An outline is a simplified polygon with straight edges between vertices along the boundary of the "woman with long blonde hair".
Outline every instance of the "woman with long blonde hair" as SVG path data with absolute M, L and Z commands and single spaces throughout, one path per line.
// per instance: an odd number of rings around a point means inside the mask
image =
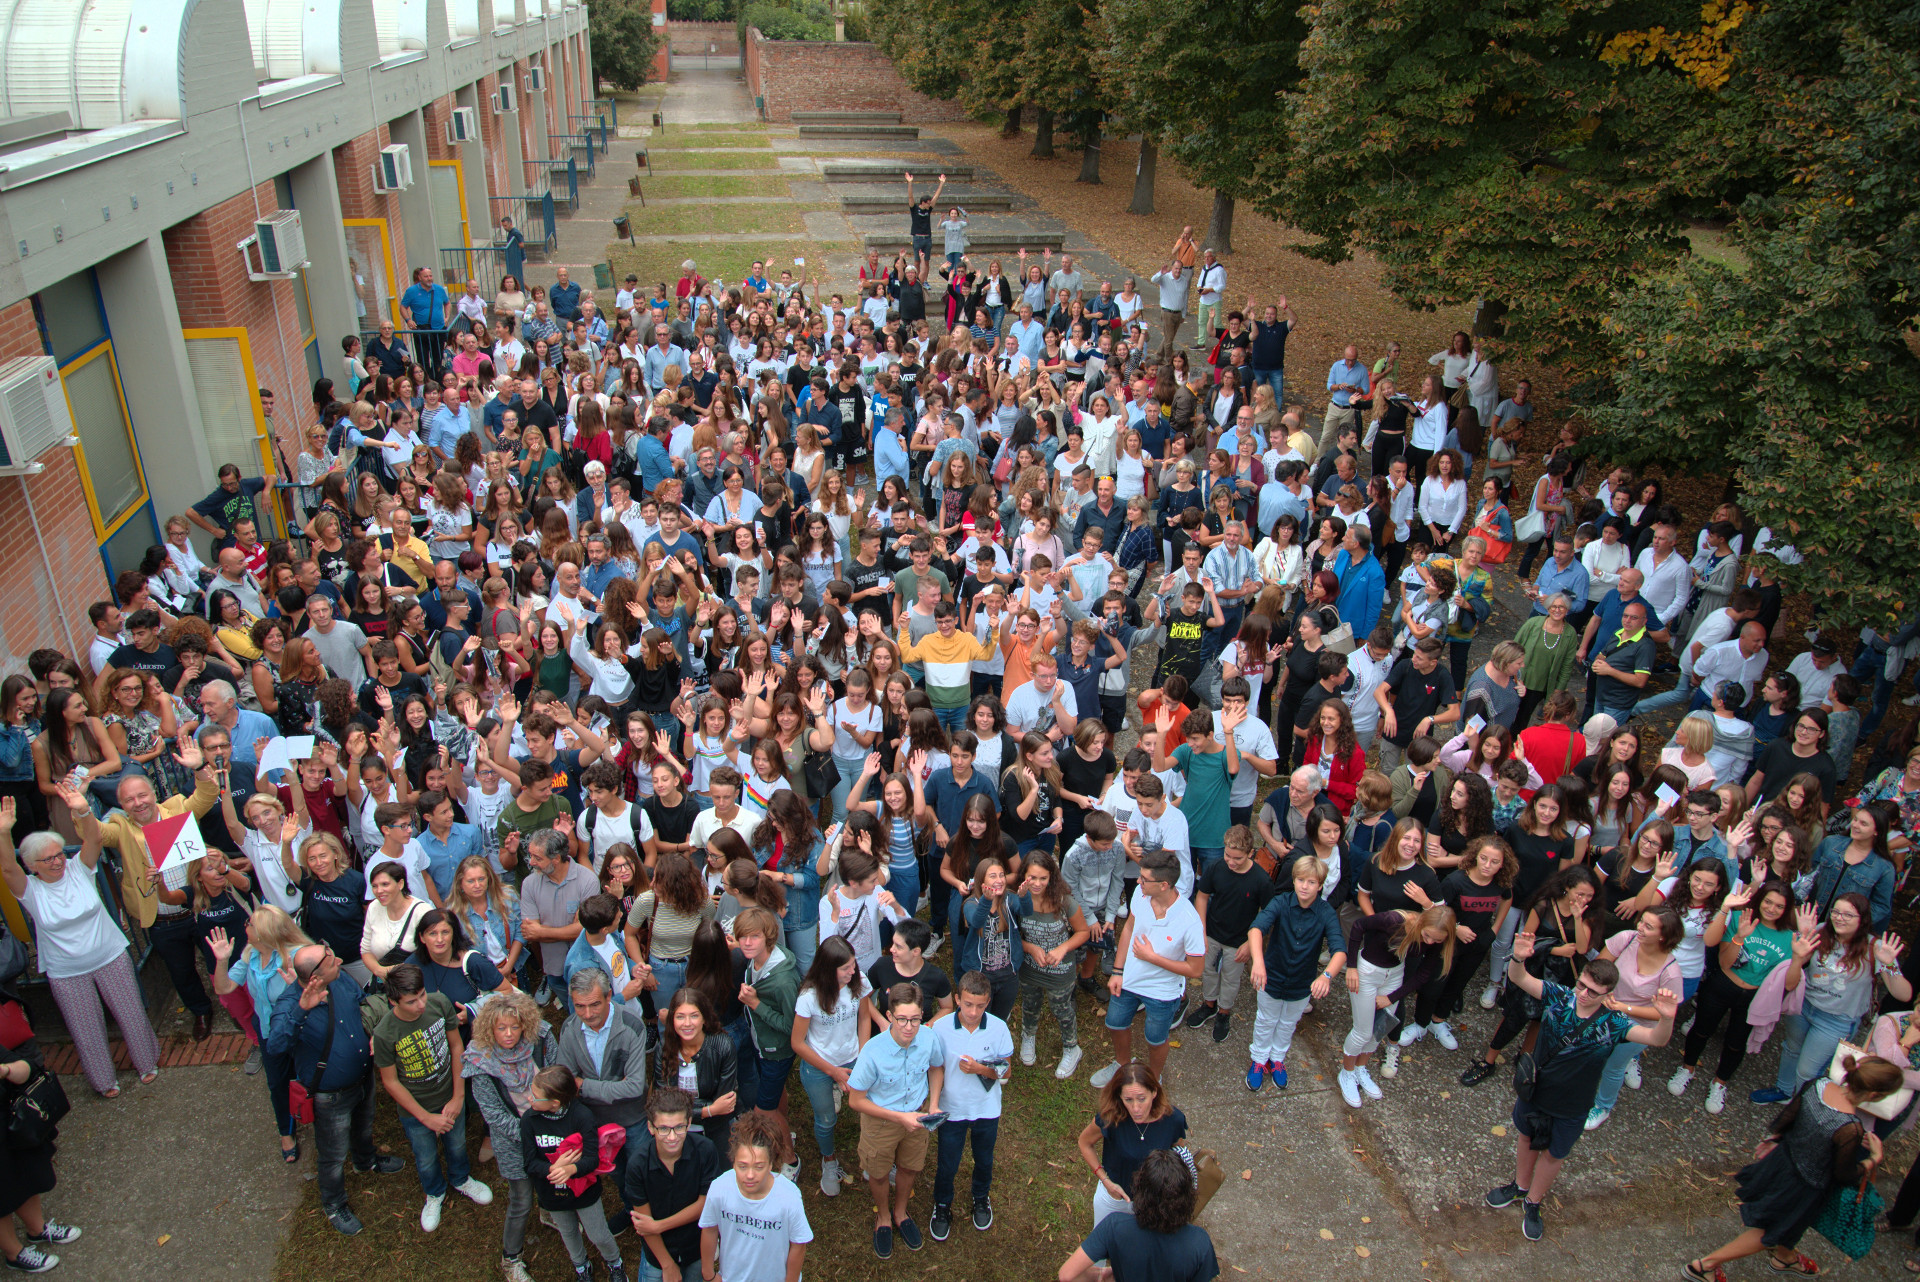
M 1433 902 L 1418 912 L 1401 909 L 1367 915 L 1357 920 L 1349 932 L 1348 955 L 1357 960 L 1346 971 L 1354 1024 L 1343 1045 L 1339 1088 L 1348 1107 L 1361 1108 L 1361 1096 L 1382 1099 L 1383 1093 L 1365 1068 L 1384 1031 L 1379 1015 L 1451 970 L 1458 921 L 1452 908 Z

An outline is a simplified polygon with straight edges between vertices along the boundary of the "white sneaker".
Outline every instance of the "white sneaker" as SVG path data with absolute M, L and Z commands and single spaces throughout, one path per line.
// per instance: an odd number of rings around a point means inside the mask
M 1673 1075 L 1666 1086 L 1672 1095 L 1679 1096 L 1684 1095 L 1694 1075 L 1695 1071 L 1682 1065 Z
M 1360 1088 L 1369 1097 L 1377 1100 L 1383 1098 L 1383 1093 L 1381 1089 L 1371 1076 L 1365 1065 L 1359 1065 L 1353 1071 L 1353 1076 Z
M 1078 1045 L 1066 1047 L 1054 1074 L 1057 1080 L 1067 1080 L 1073 1076 L 1082 1057 L 1083 1052 Z
M 1338 1075 L 1338 1083 L 1342 1096 L 1349 1107 L 1359 1109 L 1362 1105 L 1359 1085 L 1353 1072 L 1349 1070 L 1341 1070 Z
M 1403 1028 L 1396 1039 L 1399 1047 L 1411 1047 L 1425 1036 L 1428 1030 L 1425 1026 L 1410 1023 Z
M 1584 1123 L 1584 1130 L 1589 1132 L 1597 1129 L 1610 1118 L 1611 1110 L 1603 1110 L 1596 1108 L 1590 1110 Z
M 1097 1071 L 1090 1077 L 1089 1084 L 1096 1089 L 1103 1089 L 1120 1070 L 1121 1066 L 1118 1061 L 1111 1061 L 1107 1066 Z
M 1637 1090 L 1642 1089 L 1643 1079 L 1639 1060 L 1637 1057 L 1629 1062 L 1625 1072 L 1624 1081 L 1629 1088 Z
M 446 1195 L 426 1196 L 420 1218 L 420 1224 L 423 1231 L 429 1233 L 436 1231 L 440 1224 Z
M 790 1180 L 797 1180 L 801 1167 L 800 1159 L 796 1156 L 791 1162 L 782 1167 L 780 1173 Z
M 1458 1042 L 1448 1022 L 1442 1021 L 1430 1025 L 1430 1030 L 1436 1041 L 1444 1048 L 1450 1051 L 1458 1049 Z
M 1399 1044 L 1391 1043 L 1385 1048 L 1381 1076 L 1390 1079 L 1396 1077 L 1398 1072 L 1401 1049 Z
M 1710 1114 L 1719 1114 L 1724 1110 L 1727 1091 L 1726 1085 L 1715 1080 L 1708 1088 L 1705 1104 L 1706 1111 Z
M 820 1191 L 827 1197 L 837 1197 L 843 1176 L 837 1159 L 829 1158 L 823 1161 L 820 1180 Z
M 1902 699 L 1902 705 L 1911 707 L 1920 707 L 1920 694 L 1916 694 Z
M 1495 985 L 1489 985 L 1480 996 L 1479 1003 L 1482 1009 L 1491 1010 L 1495 1008 L 1498 1003 L 1499 995 L 1499 988 Z
M 923 959 L 930 959 L 938 953 L 943 937 L 936 934 L 932 938 L 923 953 Z
M 494 1200 L 494 1195 L 489 1186 L 470 1176 L 465 1182 L 454 1186 L 453 1191 L 458 1192 L 478 1205 L 490 1205 Z
M 1025 1066 L 1032 1066 L 1036 1059 L 1036 1036 L 1032 1034 L 1027 1034 L 1022 1037 L 1019 1053 L 1020 1063 Z

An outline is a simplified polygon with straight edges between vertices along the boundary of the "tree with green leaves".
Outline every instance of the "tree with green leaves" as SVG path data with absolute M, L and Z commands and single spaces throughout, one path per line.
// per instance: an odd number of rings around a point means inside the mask
M 1099 183 L 1100 143 L 1110 105 L 1095 54 L 1102 36 L 1100 15 L 1081 0 L 1033 0 L 1024 15 L 1022 55 L 1018 62 L 1022 75 L 1022 97 L 1077 139 L 1083 154 L 1082 169 L 1077 181 Z
M 996 5 L 983 0 L 897 0 L 884 7 L 870 10 L 875 39 L 910 86 L 931 97 L 959 102 L 968 113 L 978 117 L 1005 116 L 1007 132 L 1017 133 L 1022 110 L 1025 0 Z
M 589 12 L 589 34 L 593 75 L 620 90 L 634 90 L 646 82 L 650 75 L 661 35 L 652 24 L 650 6 L 640 0 L 596 0 Z

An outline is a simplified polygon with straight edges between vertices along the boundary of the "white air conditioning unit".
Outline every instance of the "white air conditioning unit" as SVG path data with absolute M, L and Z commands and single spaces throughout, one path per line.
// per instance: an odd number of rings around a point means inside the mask
M 479 130 L 476 109 L 462 107 L 453 109 L 447 125 L 449 143 L 460 144 L 479 140 Z
M 529 92 L 539 92 L 544 90 L 546 86 L 546 74 L 544 68 L 537 65 L 530 67 L 528 81 Z
M 76 440 L 71 412 L 55 362 L 51 357 L 22 357 L 0 367 L 0 474 L 25 475 L 38 473 L 43 467 L 35 460 L 48 450 Z
M 379 161 L 374 168 L 374 186 L 377 193 L 384 194 L 388 192 L 404 190 L 414 185 L 409 144 L 393 144 L 381 149 Z
M 517 95 L 515 87 L 510 79 L 503 79 L 500 83 L 498 90 L 491 98 L 494 114 L 508 114 L 517 111 Z
M 290 277 L 308 264 L 300 212 L 296 210 L 285 210 L 256 221 L 254 227 L 264 273 L 272 277 Z

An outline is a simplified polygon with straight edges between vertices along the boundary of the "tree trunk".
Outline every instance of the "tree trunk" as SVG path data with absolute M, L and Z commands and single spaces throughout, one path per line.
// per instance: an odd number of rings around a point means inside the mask
M 1094 184 L 1100 184 L 1100 167 L 1102 132 L 1100 126 L 1095 124 L 1083 144 L 1083 161 L 1081 171 L 1075 182 Z
M 1053 110 L 1045 108 L 1038 108 L 1036 115 L 1035 139 L 1030 155 L 1039 158 L 1051 158 L 1055 155 L 1054 138 L 1054 128 L 1055 114 Z
M 1157 166 L 1157 145 L 1143 134 L 1136 169 L 1134 189 L 1128 212 L 1137 215 L 1151 215 L 1154 211 L 1154 190 Z
M 1022 104 L 1016 102 L 1007 109 L 1001 133 L 1002 138 L 1010 138 L 1018 135 L 1021 130 Z
M 1214 193 L 1212 207 L 1203 245 L 1212 248 L 1219 257 L 1233 254 L 1232 234 L 1235 205 L 1235 199 L 1217 190 Z

